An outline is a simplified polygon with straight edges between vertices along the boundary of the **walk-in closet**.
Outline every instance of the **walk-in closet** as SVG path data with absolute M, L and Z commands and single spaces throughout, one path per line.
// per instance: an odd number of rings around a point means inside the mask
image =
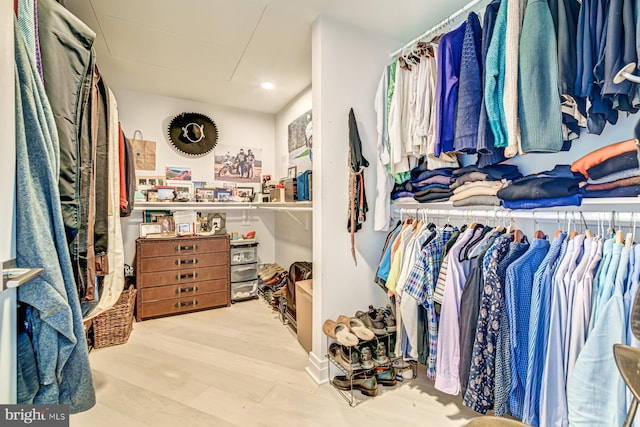
M 0 425 L 141 426 L 508 425 L 557 426 L 634 425 L 638 403 L 640 243 L 640 5 L 632 1 L 560 0 L 482 0 L 369 2 L 269 0 L 212 1 L 2 0 L 0 4 L 0 134 L 5 142 L 0 162 L 0 260 L 4 277 L 0 301 Z

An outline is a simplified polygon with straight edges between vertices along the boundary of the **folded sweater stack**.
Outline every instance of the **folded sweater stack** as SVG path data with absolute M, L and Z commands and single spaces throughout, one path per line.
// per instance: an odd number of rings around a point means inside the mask
M 640 142 L 636 139 L 631 139 L 606 146 L 592 152 L 575 161 L 571 167 L 572 171 L 580 172 L 588 180 L 583 189 L 583 195 L 588 198 L 637 197 L 640 193 L 640 159 L 639 146 Z
M 570 165 L 558 165 L 552 170 L 530 175 L 513 181 L 497 192 L 497 197 L 501 199 L 502 206 L 508 209 L 531 209 L 561 206 L 580 206 L 582 198 L 580 187 L 581 183 L 585 181 L 581 174 L 572 172 Z

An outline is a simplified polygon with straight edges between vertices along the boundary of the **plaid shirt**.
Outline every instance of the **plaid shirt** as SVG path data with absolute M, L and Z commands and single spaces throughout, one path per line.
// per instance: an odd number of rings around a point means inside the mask
M 444 247 L 447 242 L 451 237 L 456 229 L 453 228 L 437 229 L 436 235 L 421 251 L 419 256 L 410 274 L 404 289 L 404 291 L 416 299 L 427 311 L 427 317 L 429 340 L 429 355 L 427 373 L 429 379 L 435 380 L 438 326 L 438 314 L 435 309 L 433 298 L 434 293 Z

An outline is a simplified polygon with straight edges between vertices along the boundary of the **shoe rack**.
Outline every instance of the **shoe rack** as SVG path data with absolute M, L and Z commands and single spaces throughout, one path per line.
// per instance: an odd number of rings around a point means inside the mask
M 327 352 L 326 356 L 329 362 L 328 371 L 330 382 L 333 387 L 347 402 L 353 408 L 366 399 L 357 399 L 353 391 L 358 391 L 358 388 L 354 381 L 358 377 L 375 377 L 375 368 L 394 368 L 396 375 L 396 381 L 399 382 L 406 380 L 400 373 L 400 369 L 404 370 L 411 369 L 412 374 L 411 379 L 417 378 L 417 363 L 413 362 L 405 362 L 402 357 L 394 356 L 388 356 L 388 362 L 381 363 L 373 359 L 374 367 L 366 369 L 364 368 L 348 369 L 339 363 L 329 351 L 334 340 L 327 336 Z M 366 346 L 370 346 L 374 349 L 373 353 L 380 342 L 384 343 L 387 350 L 387 355 L 390 354 L 390 350 L 392 343 L 395 347 L 395 332 L 382 335 L 376 335 L 374 339 L 369 341 L 360 341 L 357 346 L 357 351 Z M 346 389 L 337 386 L 334 381 L 336 372 L 345 376 L 350 386 Z M 353 360 L 353 347 L 347 347 L 349 352 L 345 354 L 349 361 Z M 378 384 L 376 394 L 377 395 L 383 385 Z M 390 388 L 396 387 L 397 385 L 389 386 L 383 386 Z M 361 396 L 366 396 L 363 392 Z

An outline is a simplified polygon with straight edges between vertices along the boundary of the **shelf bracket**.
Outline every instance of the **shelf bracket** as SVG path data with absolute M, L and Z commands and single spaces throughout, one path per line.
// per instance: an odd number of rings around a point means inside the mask
M 292 219 L 303 227 L 306 229 L 304 230 L 308 230 L 308 224 L 303 223 L 303 222 L 296 217 L 291 211 L 285 210 L 283 211 L 288 214 Z

